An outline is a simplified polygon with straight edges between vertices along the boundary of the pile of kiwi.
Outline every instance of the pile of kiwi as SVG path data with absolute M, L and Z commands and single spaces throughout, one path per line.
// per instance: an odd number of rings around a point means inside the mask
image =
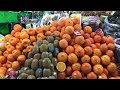
M 57 72 L 56 68 L 57 62 L 58 61 L 56 57 L 57 57 L 57 55 L 59 52 L 59 40 L 61 40 L 57 37 L 51 36 L 47 36 L 45 40 L 37 40 L 37 42 L 35 46 L 33 47 L 32 51 L 27 54 L 27 58 L 24 64 L 24 68 L 23 66 L 18 72 L 18 76 L 17 79 L 57 79 Z

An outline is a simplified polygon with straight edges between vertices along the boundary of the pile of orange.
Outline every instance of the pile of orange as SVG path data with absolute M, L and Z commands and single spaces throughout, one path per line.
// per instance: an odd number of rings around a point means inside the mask
M 107 79 L 112 78 L 110 79 L 120 78 L 119 76 L 119 72 L 117 70 L 117 66 L 115 63 L 114 51 L 115 49 L 114 41 L 112 37 L 108 37 L 104 36 L 104 33 L 102 32 L 98 34 L 94 32 L 92 32 L 92 28 L 89 26 L 87 26 L 83 28 L 80 24 L 80 20 L 79 16 L 74 18 L 61 19 L 58 23 L 57 21 L 53 21 L 50 25 L 47 25 L 33 29 L 33 28 L 26 29 L 22 28 L 22 26 L 18 24 L 14 25 L 13 29 L 11 33 L 11 34 L 6 35 L 4 39 L 5 44 L 3 48 L 1 52 L 0 50 L 0 77 L 5 77 L 6 73 L 8 69 L 14 70 L 16 71 L 20 69 L 24 63 L 26 59 L 26 53 L 30 52 L 35 44 L 37 40 L 42 40 L 51 35 L 53 36 L 60 37 L 61 39 L 59 43 L 59 47 L 63 50 L 59 53 L 57 57 L 58 59 L 58 63 L 56 67 L 58 71 L 58 79 L 64 79 L 68 77 L 70 77 L 73 79 Z M 76 35 L 76 32 L 79 32 L 79 35 Z
M 44 30 L 48 30 L 50 28 L 47 26 L 45 26 L 41 28 L 38 27 L 34 29 L 33 28 L 25 29 L 21 26 L 21 25 L 18 24 L 14 25 L 12 32 L 4 37 L 4 40 L 3 40 L 5 44 L 4 43 L 2 47 L 1 45 L 0 58 L 0 78 L 5 78 L 5 76 L 8 70 L 18 71 L 16 70 L 18 70 L 23 66 L 26 59 L 27 52 L 28 54 L 33 48 L 33 47 L 36 43 L 36 41 L 40 39 L 41 40 L 45 38 L 46 37 L 44 31 Z
M 73 79 L 103 79 L 120 78 L 119 73 L 117 69 L 117 65 L 115 63 L 114 51 L 115 49 L 114 41 L 112 37 L 106 37 L 103 32 L 98 33 L 92 32 L 92 28 L 89 26 L 87 26 L 83 28 L 82 27 L 79 22 L 75 22 L 76 18 L 75 20 L 69 18 L 69 19 L 64 20 L 63 18 L 62 20 L 58 22 L 58 25 L 61 26 L 60 35 L 61 41 L 60 39 L 59 45 L 62 50 L 58 55 L 58 57 L 57 57 L 59 62 L 57 68 L 59 72 L 58 73 L 58 79 L 64 79 L 68 77 L 72 78 Z M 74 33 L 79 32 L 78 36 Z M 60 63 L 62 64 L 59 64 Z

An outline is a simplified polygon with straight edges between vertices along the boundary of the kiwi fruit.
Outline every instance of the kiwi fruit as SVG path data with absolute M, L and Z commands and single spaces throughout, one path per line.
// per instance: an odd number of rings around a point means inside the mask
M 52 58 L 52 63 L 55 67 L 56 66 L 58 61 L 57 58 Z
M 36 70 L 37 70 L 38 66 L 38 60 L 37 59 L 33 59 L 31 66 L 31 69 Z
M 37 78 L 33 75 L 28 75 L 27 79 L 35 79 Z
M 30 68 L 31 67 L 32 59 L 26 59 L 24 65 L 24 67 L 29 67 Z
M 33 69 L 30 69 L 25 72 L 29 75 L 34 75 L 35 73 Z
M 42 64 L 44 68 L 50 68 L 51 60 L 48 58 L 44 58 Z
M 24 73 L 26 73 L 27 70 L 29 70 L 29 67 L 23 67 L 19 70 L 19 74 Z
M 41 59 L 48 58 L 49 58 L 49 53 L 47 52 L 42 52 L 41 57 Z
M 28 75 L 29 74 L 23 73 L 22 73 L 16 78 L 19 79 L 27 79 Z
M 44 44 L 48 45 L 49 43 L 47 40 L 43 40 L 43 44 Z
M 50 51 L 49 53 L 49 57 L 47 58 L 52 59 L 53 55 Z
M 28 67 L 24 67 L 24 71 L 23 69 L 24 73 L 27 73 L 25 72 L 31 68 Z
M 41 77 L 36 78 L 39 79 L 41 79 Z
M 48 50 L 49 52 L 53 52 L 54 50 L 54 45 L 51 43 L 49 43 L 48 46 Z
M 23 67 L 17 72 L 20 74 L 24 72 L 24 67 Z
M 29 52 L 27 56 L 28 59 L 33 58 L 34 54 L 31 52 Z
M 54 46 L 54 47 L 58 47 L 59 45 L 59 41 L 58 40 L 54 40 L 54 44 L 53 42 Z
M 43 40 L 37 40 L 36 44 L 39 46 L 43 44 Z
M 42 75 L 42 68 L 38 68 L 35 73 L 36 78 L 37 77 L 41 77 Z
M 53 33 L 51 35 L 55 40 L 56 35 Z
M 46 68 L 44 68 L 43 71 L 43 77 L 49 77 L 51 74 L 51 70 Z
M 27 56 L 28 54 L 26 50 L 24 49 L 22 53 L 23 55 Z
M 49 76 L 49 79 L 56 79 L 55 76 Z
M 39 68 L 40 68 L 44 67 L 42 65 L 43 59 L 41 59 L 37 62 L 39 62 Z
M 41 79 L 48 79 L 48 77 L 41 77 Z
M 40 49 L 41 54 L 43 52 L 47 52 L 48 50 L 48 45 L 44 44 L 43 44 L 39 47 Z
M 40 53 L 36 53 L 33 58 L 39 60 L 41 58 L 41 54 Z
M 35 45 L 32 50 L 33 55 L 34 54 L 39 53 L 39 49 L 38 45 Z
M 55 37 L 55 41 L 56 40 L 60 41 L 60 37 Z
M 51 62 L 50 67 L 51 72 L 55 71 L 54 70 L 54 66 Z
M 54 37 L 52 36 L 47 36 L 46 38 L 49 43 L 53 43 L 54 41 Z
M 55 72 L 52 72 L 52 76 L 54 76 L 57 80 L 57 71 L 53 71 Z

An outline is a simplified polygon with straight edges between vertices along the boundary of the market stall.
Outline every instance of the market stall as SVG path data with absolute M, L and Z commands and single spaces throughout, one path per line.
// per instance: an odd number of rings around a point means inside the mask
M 113 36 L 114 33 L 108 34 L 107 35 L 106 30 L 109 31 L 115 27 L 118 33 L 120 32 L 117 26 L 112 27 L 113 23 L 119 25 L 119 21 L 118 19 L 120 15 L 116 14 L 116 12 L 108 11 L 56 11 L 52 12 L 46 11 L 40 20 L 39 11 L 29 11 L 33 14 L 31 15 L 36 14 L 30 18 L 26 17 L 21 17 L 22 23 L 26 23 L 26 27 L 24 27 L 20 24 L 15 24 L 12 28 L 12 32 L 2 37 L 0 44 L 0 78 L 3 79 L 120 79 L 120 74 L 119 70 L 120 70 L 119 58 L 120 42 L 118 38 Z M 118 21 L 113 22 L 116 17 Z M 101 20 L 101 15 L 105 16 Z M 111 28 L 107 27 L 111 25 Z M 115 18 L 111 18 L 115 16 Z

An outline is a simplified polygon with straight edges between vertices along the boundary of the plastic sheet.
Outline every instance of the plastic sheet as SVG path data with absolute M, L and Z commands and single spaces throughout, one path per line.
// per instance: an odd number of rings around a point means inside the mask
M 116 41 L 119 40 L 120 40 L 120 38 L 116 38 L 118 39 L 115 39 L 115 45 L 116 49 L 115 50 L 115 54 L 116 62 L 119 63 L 120 63 L 120 45 L 116 44 Z
M 119 38 L 120 36 L 117 35 L 117 33 L 118 33 L 120 29 L 120 25 L 116 24 L 113 24 L 109 23 L 108 18 L 107 16 L 104 21 L 103 31 L 107 37 L 108 36 L 110 35 L 114 38 Z

